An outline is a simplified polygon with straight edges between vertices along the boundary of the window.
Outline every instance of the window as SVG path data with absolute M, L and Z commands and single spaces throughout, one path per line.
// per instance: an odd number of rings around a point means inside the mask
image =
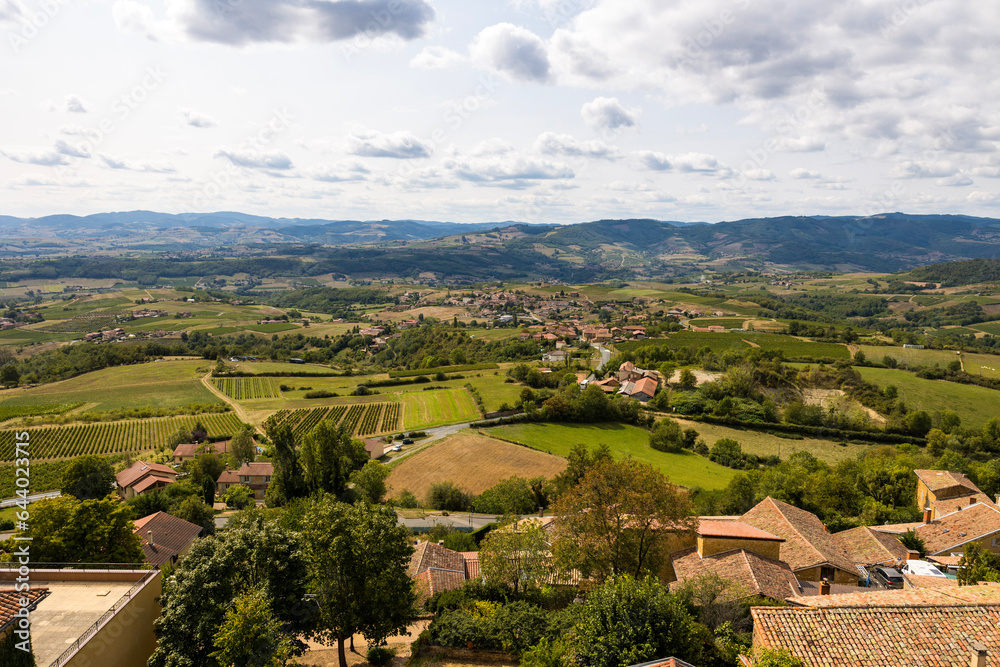
M 993 537 L 991 541 L 991 547 L 1000 547 L 1000 538 Z

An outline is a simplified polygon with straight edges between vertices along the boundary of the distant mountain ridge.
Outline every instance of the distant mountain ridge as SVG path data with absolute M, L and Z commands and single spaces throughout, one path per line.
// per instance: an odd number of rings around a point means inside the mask
M 250 245 L 284 248 L 310 246 L 351 265 L 362 275 L 375 257 L 380 271 L 430 272 L 441 277 L 495 276 L 490 264 L 510 260 L 502 275 L 561 278 L 578 275 L 653 279 L 703 267 L 724 270 L 782 268 L 788 269 L 891 272 L 939 262 L 1000 257 L 1000 219 L 958 215 L 919 215 L 888 213 L 870 216 L 792 216 L 742 219 L 715 223 L 663 221 L 648 219 L 608 219 L 570 225 L 534 224 L 511 221 L 468 223 L 416 220 L 337 220 L 265 217 L 233 212 L 170 214 L 140 210 L 80 216 L 56 215 L 30 219 L 0 215 L 0 242 L 7 257 L 30 255 L 49 242 L 19 243 L 10 239 L 38 238 L 63 240 L 69 252 L 85 255 L 89 248 L 176 252 Z

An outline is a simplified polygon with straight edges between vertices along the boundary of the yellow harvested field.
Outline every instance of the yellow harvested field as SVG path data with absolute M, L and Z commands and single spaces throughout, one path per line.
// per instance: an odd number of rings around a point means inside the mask
M 542 476 L 550 478 L 561 472 L 568 464 L 564 458 L 477 434 L 457 434 L 404 459 L 393 468 L 387 480 L 388 496 L 395 497 L 406 488 L 423 500 L 433 483 L 449 481 L 465 491 L 478 494 L 502 480 L 515 475 L 527 478 Z

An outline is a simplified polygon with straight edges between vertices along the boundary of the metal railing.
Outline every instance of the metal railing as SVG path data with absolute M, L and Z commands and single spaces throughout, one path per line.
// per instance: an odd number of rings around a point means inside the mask
M 66 664 L 99 630 L 122 609 L 126 606 L 141 589 L 154 578 L 157 570 L 152 570 L 135 584 L 107 611 L 93 624 L 82 633 L 49 667 L 59 667 Z
M 103 571 L 135 571 L 159 569 L 147 562 L 137 563 L 64 563 L 30 562 L 26 565 L 33 571 L 44 570 L 80 570 Z M 18 570 L 22 565 L 16 562 L 6 561 L 0 563 L 0 572 L 8 570 Z

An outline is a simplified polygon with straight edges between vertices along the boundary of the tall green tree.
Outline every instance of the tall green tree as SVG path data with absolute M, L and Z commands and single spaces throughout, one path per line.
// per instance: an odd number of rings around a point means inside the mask
M 576 656 L 580 663 L 589 667 L 621 667 L 638 664 L 667 656 L 673 656 L 698 664 L 702 653 L 702 647 L 696 635 L 694 621 L 679 598 L 671 593 L 652 577 L 637 579 L 624 575 L 610 578 L 589 595 L 577 626 Z
M 296 498 L 304 497 L 308 494 L 296 445 L 295 438 L 290 426 L 269 424 L 267 430 L 267 437 L 273 444 L 275 456 L 274 461 L 274 472 L 266 493 L 266 499 L 269 507 L 281 507 Z
M 230 466 L 238 470 L 244 463 L 253 462 L 256 454 L 256 449 L 253 438 L 253 428 L 246 426 L 230 440 L 229 447 Z
M 351 474 L 362 467 L 370 458 L 361 441 L 353 440 L 349 433 L 328 421 L 323 421 L 303 439 L 301 446 L 301 461 L 305 483 L 310 493 L 332 493 L 338 496 L 342 496 L 347 487 Z
M 538 589 L 548 581 L 553 570 L 551 555 L 546 531 L 538 521 L 529 518 L 519 521 L 512 521 L 497 529 L 490 532 L 481 544 L 479 557 L 482 573 L 486 579 L 507 584 L 517 593 L 532 589 Z
M 216 635 L 225 622 L 227 613 L 241 595 L 257 591 L 266 602 L 280 626 L 279 633 L 291 643 L 295 654 L 301 654 L 305 646 L 294 638 L 310 628 L 316 608 L 306 598 L 307 565 L 298 534 L 266 518 L 262 510 L 251 509 L 233 517 L 224 533 L 217 538 L 197 540 L 165 581 L 160 601 L 162 612 L 154 623 L 158 644 L 148 663 L 149 667 L 217 667 L 220 663 L 212 654 L 224 647 L 216 646 Z
M 288 637 L 282 635 L 280 622 L 275 618 L 268 601 L 259 591 L 251 591 L 238 596 L 226 613 L 223 623 L 213 638 L 217 650 L 210 655 L 223 667 L 278 667 L 285 664 L 292 657 L 293 647 Z
M 390 472 L 388 467 L 378 461 L 372 460 L 364 464 L 362 468 L 352 473 L 351 478 L 355 491 L 366 501 L 372 504 L 380 504 L 384 498 L 387 490 L 385 481 Z
M 101 499 L 113 491 L 115 479 L 114 469 L 106 458 L 95 455 L 86 455 L 75 458 L 66 468 L 63 473 L 61 489 L 62 493 L 73 496 L 80 500 Z
M 38 501 L 32 505 L 28 530 L 21 535 L 32 537 L 31 556 L 33 562 L 128 563 L 141 563 L 143 559 L 140 539 L 133 531 L 132 510 L 115 498 L 108 497 L 82 501 L 70 496 Z M 6 550 L 11 551 L 14 543 L 9 541 Z
M 1000 582 L 1000 555 L 994 554 L 986 550 L 977 542 L 973 541 L 967 544 L 964 549 L 963 555 L 959 562 L 958 584 L 961 586 L 966 585 L 974 585 L 980 582 Z
M 662 473 L 650 466 L 627 459 L 619 462 L 604 459 L 592 467 L 577 485 L 559 497 L 552 509 L 555 515 L 553 551 L 559 565 L 564 569 L 579 569 L 584 576 L 595 576 L 599 581 L 613 575 L 628 574 L 638 577 L 647 574 L 659 575 L 665 567 L 671 533 L 693 531 L 692 506 L 686 491 L 670 482 Z
M 370 645 L 381 645 L 387 637 L 404 633 L 412 616 L 415 599 L 412 583 L 406 569 L 413 551 L 406 528 L 398 525 L 395 513 L 389 508 L 364 504 L 346 505 L 327 495 L 313 503 L 303 523 L 303 538 L 309 563 L 309 586 L 317 596 L 319 611 L 313 635 L 317 640 L 337 645 L 340 667 L 346 667 L 345 641 L 358 632 L 362 633 Z

